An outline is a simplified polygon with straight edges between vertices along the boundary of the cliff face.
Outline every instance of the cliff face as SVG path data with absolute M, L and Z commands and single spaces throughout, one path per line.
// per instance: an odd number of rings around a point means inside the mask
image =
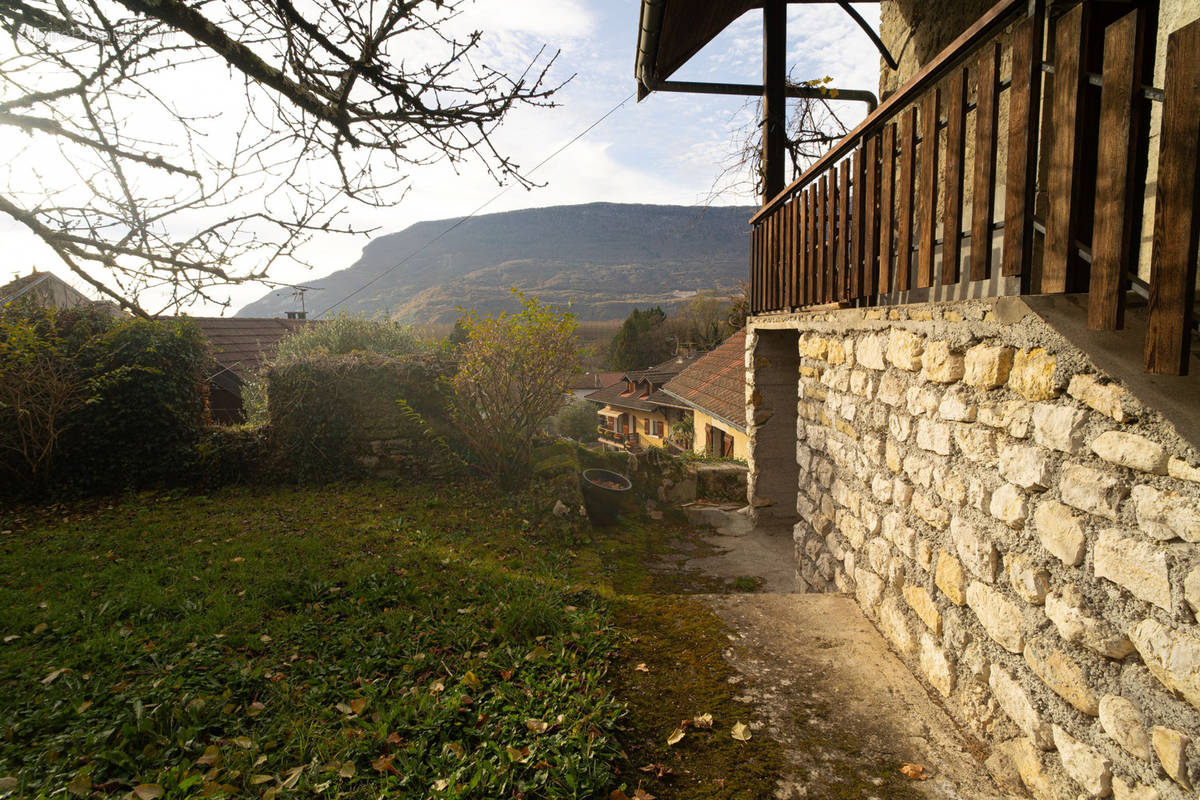
M 325 290 L 309 298 L 310 308 L 326 308 L 374 278 L 380 279 L 339 308 L 352 312 L 383 314 L 408 322 L 448 322 L 456 319 L 460 306 L 489 312 L 516 307 L 509 290 L 513 288 L 538 295 L 543 301 L 571 305 L 580 319 L 623 319 L 634 306 L 670 305 L 700 290 L 730 291 L 747 275 L 749 207 L 691 207 L 598 203 L 533 209 L 477 216 L 449 230 L 457 220 L 424 221 L 400 232 L 372 239 L 353 266 L 307 283 Z M 292 298 L 269 294 L 239 310 L 238 316 L 277 316 L 292 308 Z

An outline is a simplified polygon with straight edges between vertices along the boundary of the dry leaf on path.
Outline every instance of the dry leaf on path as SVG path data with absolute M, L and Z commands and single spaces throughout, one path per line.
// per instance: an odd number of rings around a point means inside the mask
M 695 716 L 692 721 L 692 724 L 699 729 L 712 729 L 714 720 L 712 713 L 703 713 Z
M 645 673 L 651 672 L 645 663 L 639 663 L 633 668 L 637 671 Z
M 732 727 L 731 732 L 731 736 L 734 740 L 743 741 L 749 741 L 752 737 L 749 727 L 745 724 L 737 721 Z
M 685 734 L 682 728 L 676 728 L 669 736 L 667 739 L 667 745 L 675 745 L 683 739 Z
M 911 780 L 926 780 L 930 777 L 926 772 L 926 768 L 923 764 L 905 763 L 900 768 L 901 773 Z
M 141 784 L 133 786 L 133 791 L 139 800 L 155 800 L 163 795 L 163 788 L 160 784 L 148 783 L 146 784 Z

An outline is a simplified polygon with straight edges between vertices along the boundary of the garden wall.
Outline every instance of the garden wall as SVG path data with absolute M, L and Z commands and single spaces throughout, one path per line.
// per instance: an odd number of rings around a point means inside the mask
M 796 438 L 758 435 L 750 465 L 751 493 L 766 485 L 785 447 L 800 472 L 795 537 L 799 578 L 809 591 L 850 593 L 917 675 L 939 694 L 961 722 L 990 745 L 989 766 L 1002 782 L 1022 784 L 1036 797 L 1184 798 L 1200 783 L 1200 744 L 1188 742 L 1200 729 L 1200 457 L 1169 423 L 1111 379 L 1018 299 L 758 317 L 748 335 L 747 379 L 752 419 L 770 426 L 789 394 L 775 385 L 785 372 L 795 376 Z M 798 368 L 775 354 L 784 332 L 796 338 Z M 761 514 L 779 503 L 776 497 L 751 495 Z

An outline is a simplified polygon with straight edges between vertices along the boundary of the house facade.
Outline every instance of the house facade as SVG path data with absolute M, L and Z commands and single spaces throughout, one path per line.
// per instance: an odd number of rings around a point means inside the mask
M 673 429 L 688 416 L 689 409 L 680 401 L 662 391 L 663 385 L 697 360 L 699 355 L 679 355 L 647 369 L 622 373 L 619 379 L 601 389 L 587 394 L 585 399 L 600 405 L 599 415 L 603 419 L 598 431 L 599 441 L 605 446 L 637 453 L 652 447 L 666 449 L 677 446 L 671 442 Z
M 749 453 L 749 439 L 745 424 L 745 329 L 738 332 L 664 384 L 663 392 L 691 409 L 693 420 L 693 451 L 703 455 L 747 460 Z
M 1195 0 L 1128 3 L 1004 0 L 998 3 L 892 0 L 881 4 L 881 100 L 865 120 L 788 184 L 783 169 L 787 100 L 804 92 L 787 84 L 787 2 L 643 0 L 635 71 L 642 99 L 662 90 L 763 94 L 763 207 L 750 221 L 750 314 L 745 339 L 745 423 L 749 438 L 749 499 L 759 525 L 793 537 L 801 590 L 850 594 L 913 673 L 987 749 L 986 766 L 1006 788 L 1040 797 L 1192 798 L 1200 776 L 1200 607 L 1200 386 L 1195 339 L 1200 167 L 1200 5 Z M 716 34 L 751 9 L 763 18 L 763 84 L 756 86 L 672 81 L 671 75 Z

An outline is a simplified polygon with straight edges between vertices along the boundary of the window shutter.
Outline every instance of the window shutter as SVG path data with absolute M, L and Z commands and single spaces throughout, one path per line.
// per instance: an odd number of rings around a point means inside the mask
M 732 436 L 727 434 L 723 434 L 723 457 L 733 457 L 734 441 Z

